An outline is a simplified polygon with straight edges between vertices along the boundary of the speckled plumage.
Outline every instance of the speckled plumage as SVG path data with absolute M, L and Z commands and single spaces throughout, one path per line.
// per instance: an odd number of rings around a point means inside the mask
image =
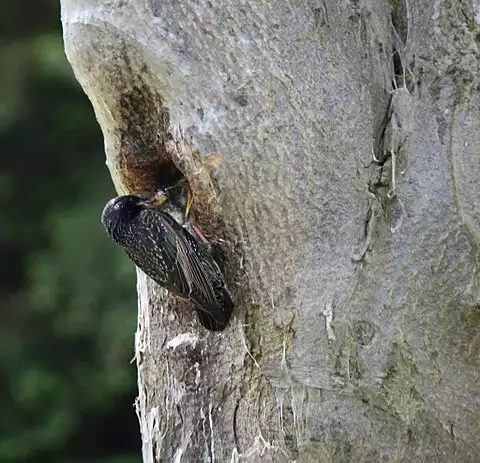
M 194 303 L 200 321 L 207 329 L 217 331 L 225 328 L 232 313 L 233 303 L 225 286 L 223 275 L 206 247 L 198 242 L 199 241 L 169 215 L 140 197 L 130 195 L 120 196 L 109 201 L 103 211 L 101 220 L 112 240 L 123 247 L 130 259 L 151 278 L 174 295 L 190 300 Z

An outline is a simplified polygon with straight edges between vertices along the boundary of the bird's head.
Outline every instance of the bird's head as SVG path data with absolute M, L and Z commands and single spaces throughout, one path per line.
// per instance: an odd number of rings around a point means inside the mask
M 116 197 L 110 200 L 105 206 L 101 216 L 101 220 L 110 238 L 121 245 L 125 236 L 125 231 L 128 224 L 138 216 L 142 210 L 153 207 L 150 202 L 138 196 L 130 195 Z

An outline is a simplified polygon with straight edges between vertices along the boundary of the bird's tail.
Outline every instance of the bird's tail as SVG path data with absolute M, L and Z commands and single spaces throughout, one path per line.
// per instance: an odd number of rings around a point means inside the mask
M 227 289 L 224 287 L 216 292 L 217 305 L 211 306 L 200 306 L 196 304 L 195 306 L 200 323 L 207 329 L 213 331 L 221 331 L 225 329 L 232 315 L 234 305 L 231 297 Z

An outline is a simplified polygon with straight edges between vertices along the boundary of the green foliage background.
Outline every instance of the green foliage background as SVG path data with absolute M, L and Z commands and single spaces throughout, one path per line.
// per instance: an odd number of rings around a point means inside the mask
M 90 104 L 75 80 L 63 51 L 58 1 L 40 0 L 36 2 L 1 2 L 0 10 L 0 149 L 2 164 L 0 171 L 0 250 L 1 254 L 0 309 L 0 462 L 78 462 L 127 463 L 140 461 L 140 439 L 133 404 L 136 395 L 135 368 L 131 363 L 136 316 L 135 271 L 121 251 L 109 242 L 100 223 L 100 214 L 106 200 L 115 194 L 104 161 L 103 140 Z

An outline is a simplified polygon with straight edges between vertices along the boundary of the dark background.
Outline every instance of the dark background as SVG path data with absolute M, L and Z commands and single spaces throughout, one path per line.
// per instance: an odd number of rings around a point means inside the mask
M 131 364 L 136 318 L 135 270 L 122 253 L 107 239 L 100 221 L 100 213 L 106 201 L 114 192 L 105 163 L 102 136 L 91 106 L 75 79 L 63 51 L 59 0 L 38 0 L 34 2 L 1 2 L 0 7 L 0 150 L 2 166 L 0 170 L 0 252 L 0 462 L 83 462 L 122 463 L 139 462 L 141 447 L 137 421 L 133 406 L 136 394 L 135 366 Z

